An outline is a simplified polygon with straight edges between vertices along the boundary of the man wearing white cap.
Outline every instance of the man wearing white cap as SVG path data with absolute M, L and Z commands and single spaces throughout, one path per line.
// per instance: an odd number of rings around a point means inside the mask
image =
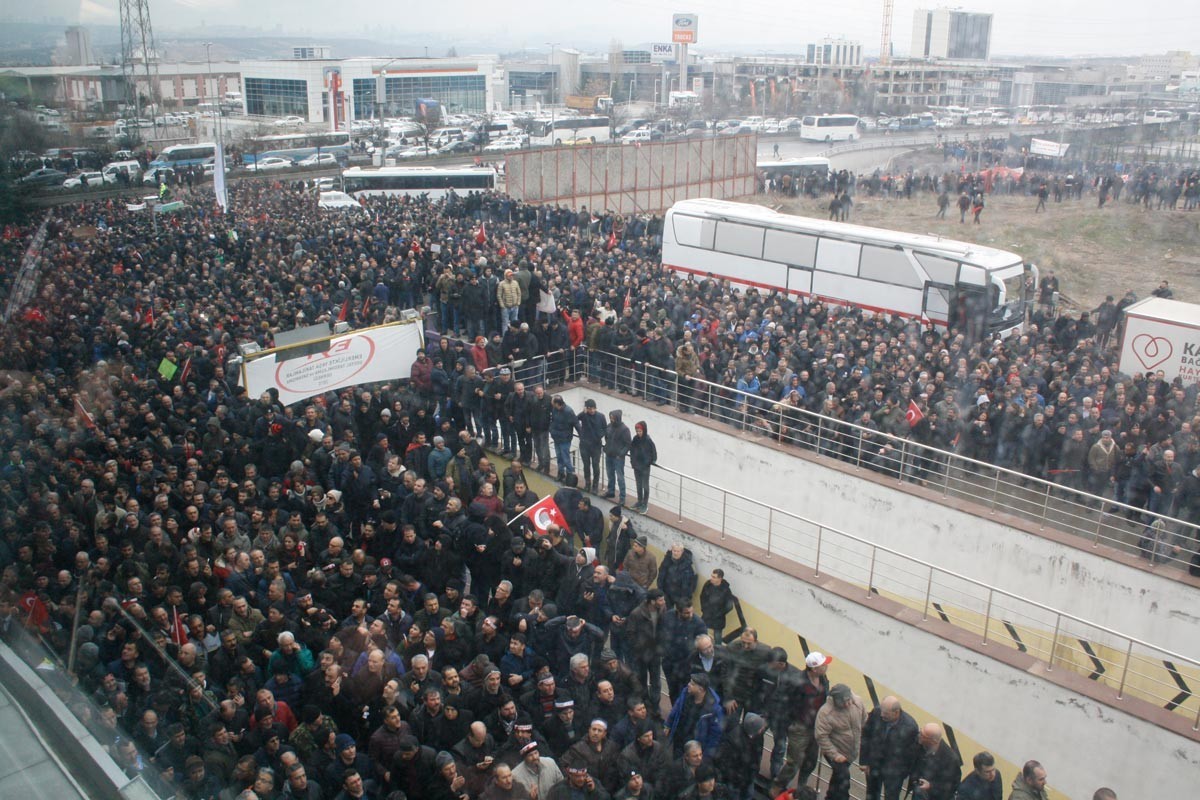
M 826 673 L 833 658 L 815 651 L 808 654 L 805 659 L 805 669 L 796 689 L 794 714 L 787 728 L 787 741 L 784 762 L 772 785 L 769 796 L 774 797 L 786 789 L 794 778 L 798 778 L 798 785 L 803 785 L 816 766 L 818 753 L 814 730 L 817 713 L 828 697 L 830 685 Z
M 535 740 L 523 746 L 520 752 L 521 762 L 514 768 L 512 773 L 514 780 L 524 785 L 532 793 L 536 787 L 536 797 L 545 798 L 553 788 L 564 781 L 564 777 L 558 766 L 552 758 L 541 754 L 542 745 Z
M 607 790 L 615 790 L 619 785 L 619 769 L 620 755 L 619 748 L 610 741 L 607 736 L 608 725 L 603 719 L 595 718 L 589 724 L 585 738 L 575 744 L 563 755 L 562 760 L 569 773 L 572 768 L 585 767 L 590 775 Z

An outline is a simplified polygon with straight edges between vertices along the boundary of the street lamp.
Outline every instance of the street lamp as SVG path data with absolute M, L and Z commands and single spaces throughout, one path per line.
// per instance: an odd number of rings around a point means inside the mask
M 207 80 L 204 93 L 205 100 L 210 102 L 213 119 L 214 134 L 218 144 L 221 140 L 220 122 L 218 117 L 219 105 L 219 100 L 215 103 L 210 100 L 208 96 L 208 85 L 214 81 L 212 70 L 211 57 L 211 48 L 214 42 L 204 42 L 203 45 L 206 51 L 207 71 L 208 71 Z M 214 94 L 219 94 L 219 92 L 214 92 Z

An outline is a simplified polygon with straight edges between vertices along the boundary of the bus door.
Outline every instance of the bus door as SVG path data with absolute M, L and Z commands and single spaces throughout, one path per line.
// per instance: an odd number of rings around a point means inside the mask
M 958 309 L 955 308 L 958 300 L 958 293 L 954 285 L 929 282 L 925 286 L 923 309 L 923 315 L 932 322 L 941 325 L 954 326 L 954 317 Z

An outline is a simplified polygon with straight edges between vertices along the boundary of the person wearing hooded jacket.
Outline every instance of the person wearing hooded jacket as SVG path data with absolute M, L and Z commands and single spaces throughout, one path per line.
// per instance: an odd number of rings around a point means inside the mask
M 751 712 L 743 716 L 741 720 L 731 722 L 726 726 L 714 763 L 721 780 L 730 790 L 737 800 L 749 800 L 754 794 L 754 779 L 758 774 L 764 747 L 764 735 L 768 722 L 761 716 Z
M 629 454 L 635 477 L 637 500 L 633 510 L 642 514 L 647 513 L 650 488 L 649 479 L 651 466 L 657 461 L 657 451 L 653 440 L 648 436 L 646 422 L 638 421 L 635 425 L 635 434 L 631 441 Z
M 604 448 L 608 481 L 604 498 L 617 501 L 621 506 L 626 504 L 626 489 L 624 469 L 626 457 L 629 453 L 632 439 L 628 426 L 622 422 L 622 411 L 614 410 L 609 413 L 609 424 L 606 428 Z

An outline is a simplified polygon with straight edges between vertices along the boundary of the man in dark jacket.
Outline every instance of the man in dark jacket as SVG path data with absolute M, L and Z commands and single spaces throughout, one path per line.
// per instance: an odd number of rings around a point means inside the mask
M 557 468 L 557 479 L 562 482 L 567 474 L 574 474 L 575 470 L 571 458 L 570 451 L 572 442 L 578 423 L 576 415 L 572 408 L 566 404 L 561 395 L 556 395 L 551 402 L 551 416 L 549 430 L 549 434 L 554 445 Z
M 679 542 L 674 542 L 659 566 L 658 584 L 665 594 L 669 605 L 674 606 L 684 602 L 690 602 L 695 592 L 697 578 L 693 565 L 692 553 Z
M 727 726 L 715 759 L 715 765 L 721 780 L 730 790 L 736 800 L 749 800 L 753 796 L 754 779 L 758 772 L 764 745 L 764 735 L 767 725 L 766 720 L 758 714 L 748 713 L 740 721 L 730 722 Z
M 579 451 L 587 492 L 597 493 L 601 479 L 600 458 L 603 446 L 606 427 L 604 415 L 597 412 L 596 402 L 589 398 L 584 402 L 584 411 L 577 416 L 577 430 L 579 438 Z
M 667 668 L 668 692 L 671 698 L 677 697 L 691 675 L 686 669 L 698 637 L 706 634 L 707 628 L 704 622 L 695 612 L 692 602 L 688 600 L 677 604 L 663 615 L 660 633 L 662 639 L 664 664 Z
M 605 431 L 605 443 L 604 448 L 608 481 L 604 497 L 611 500 L 615 499 L 621 506 L 626 504 L 625 462 L 632 440 L 632 435 L 628 427 L 622 421 L 622 413 L 619 409 L 609 412 L 609 424 Z
M 866 800 L 879 800 L 882 793 L 885 800 L 900 800 L 904 779 L 911 774 L 919 751 L 918 736 L 919 731 L 915 720 L 901 708 L 901 702 L 895 696 L 887 696 L 869 714 L 863 728 L 860 756 L 860 764 L 866 778 Z
M 943 730 L 940 724 L 930 722 L 921 728 L 919 739 L 920 750 L 909 780 L 916 800 L 952 800 L 961 781 L 961 759 L 943 739 Z
M 700 596 L 701 614 L 705 622 L 712 631 L 714 639 L 717 643 L 721 642 L 727 614 L 734 609 L 734 596 L 729 585 L 724 579 L 724 571 L 718 568 L 713 570 L 709 579 L 702 588 Z

